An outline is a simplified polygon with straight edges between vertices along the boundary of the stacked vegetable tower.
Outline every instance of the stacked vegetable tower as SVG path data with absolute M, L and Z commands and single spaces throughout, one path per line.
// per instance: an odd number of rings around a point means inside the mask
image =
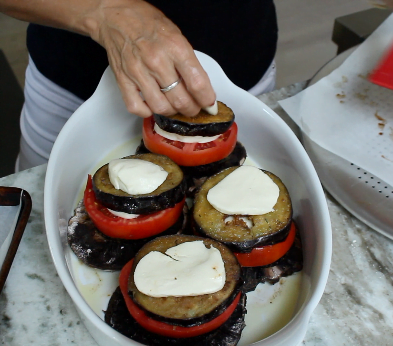
M 196 116 L 191 118 L 178 114 L 168 117 L 156 114 L 144 120 L 142 142 L 136 153 L 152 152 L 168 156 L 181 167 L 186 177 L 188 188 L 188 195 L 192 196 L 196 189 L 210 176 L 226 168 L 242 164 L 246 157 L 246 151 L 242 144 L 237 141 L 237 127 L 234 112 L 222 102 L 218 102 L 212 107 L 202 111 Z
M 183 229 L 185 222 L 185 181 L 183 173 L 177 164 L 167 157 L 154 154 L 141 154 L 114 160 L 98 169 L 93 178 L 89 176 L 83 199 L 75 210 L 75 215 L 70 219 L 67 235 L 69 245 L 79 259 L 89 266 L 106 270 L 119 270 L 128 262 L 145 243 L 159 235 L 175 234 Z

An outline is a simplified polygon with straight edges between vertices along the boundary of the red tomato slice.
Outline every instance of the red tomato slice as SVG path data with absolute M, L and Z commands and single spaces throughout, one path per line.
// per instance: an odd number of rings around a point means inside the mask
M 123 267 L 119 277 L 119 284 L 128 309 L 133 318 L 144 328 L 149 331 L 163 336 L 177 338 L 187 338 L 196 336 L 207 333 L 217 328 L 227 321 L 234 311 L 240 299 L 241 293 L 239 293 L 231 304 L 222 314 L 210 321 L 198 326 L 188 327 L 175 326 L 159 321 L 153 319 L 145 314 L 146 313 L 135 304 L 128 294 L 128 279 L 132 269 L 133 259 Z
M 105 207 L 100 204 L 96 199 L 93 189 L 91 176 L 89 175 L 86 188 L 84 194 L 84 202 L 86 210 L 93 222 L 100 231 L 109 237 L 127 239 L 138 239 L 150 237 L 158 234 L 164 231 L 173 225 L 177 221 L 181 214 L 185 202 L 185 198 L 173 207 L 147 215 L 141 215 L 134 219 L 125 219 L 114 215 Z
M 238 260 L 240 264 L 244 267 L 248 267 L 265 266 L 270 264 L 276 261 L 286 254 L 293 244 L 295 239 L 296 232 L 296 228 L 294 222 L 292 222 L 291 227 L 289 233 L 287 237 L 283 242 L 277 243 L 273 245 L 268 245 L 254 248 L 250 253 L 234 253 Z
M 234 122 L 228 131 L 227 131 L 215 140 L 207 143 L 186 143 L 178 141 L 169 140 L 156 133 L 154 130 L 154 120 L 152 116 L 143 120 L 143 140 L 146 148 L 152 152 L 168 156 L 180 166 L 198 166 L 218 161 L 228 156 L 233 150 L 236 144 L 237 138 L 237 126 Z

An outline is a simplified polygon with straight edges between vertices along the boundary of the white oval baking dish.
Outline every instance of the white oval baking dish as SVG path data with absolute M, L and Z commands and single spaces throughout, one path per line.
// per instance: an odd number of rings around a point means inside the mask
M 280 117 L 259 100 L 233 84 L 226 76 L 218 64 L 207 55 L 197 52 L 199 60 L 208 73 L 218 98 L 234 110 L 239 130 L 239 139 L 246 147 L 248 155 L 257 165 L 278 175 L 287 186 L 293 203 L 294 217 L 298 224 L 302 237 L 304 257 L 304 268 L 302 273 L 300 291 L 293 316 L 285 326 L 272 335 L 255 343 L 259 346 L 297 345 L 303 340 L 311 314 L 317 305 L 323 293 L 329 272 L 332 248 L 330 219 L 324 193 L 317 175 L 310 160 L 298 139 Z M 98 344 L 103 346 L 118 345 L 127 346 L 140 344 L 123 336 L 104 323 L 85 300 L 75 284 L 75 274 L 66 259 L 68 251 L 65 241 L 65 234 L 68 220 L 72 214 L 77 198 L 85 185 L 87 174 L 92 173 L 112 153 L 131 139 L 140 138 L 142 121 L 137 117 L 128 113 L 123 102 L 112 71 L 108 68 L 104 74 L 94 95 L 75 112 L 63 128 L 56 141 L 49 160 L 45 184 L 45 199 L 44 203 L 46 232 L 52 257 L 58 273 L 64 285 L 74 302 L 85 325 Z

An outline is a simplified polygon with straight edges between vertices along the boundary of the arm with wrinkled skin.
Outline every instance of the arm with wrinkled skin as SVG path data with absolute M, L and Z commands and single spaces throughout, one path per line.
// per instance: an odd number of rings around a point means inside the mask
M 169 20 L 162 12 L 145 1 L 138 0 L 0 0 L 0 11 L 17 19 L 68 30 L 89 36 L 105 48 L 108 55 L 109 62 L 115 75 L 127 108 L 130 112 L 142 117 L 147 117 L 154 113 L 169 115 L 179 112 L 191 117 L 198 113 L 201 107 L 206 107 L 214 103 L 215 94 L 208 77 L 197 59 L 191 46 L 174 23 Z M 181 75 L 183 82 L 164 95 L 160 90 L 176 81 Z M 140 95 L 141 90 L 144 100 Z

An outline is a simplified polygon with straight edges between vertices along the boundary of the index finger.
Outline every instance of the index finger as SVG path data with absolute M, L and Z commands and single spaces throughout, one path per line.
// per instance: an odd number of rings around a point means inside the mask
M 188 57 L 180 61 L 175 61 L 175 67 L 178 72 L 182 77 L 187 89 L 190 94 L 200 106 L 202 108 L 204 108 L 213 105 L 216 99 L 216 95 L 214 90 L 211 84 L 209 77 L 206 72 L 201 65 L 194 52 L 192 51 L 193 54 Z

